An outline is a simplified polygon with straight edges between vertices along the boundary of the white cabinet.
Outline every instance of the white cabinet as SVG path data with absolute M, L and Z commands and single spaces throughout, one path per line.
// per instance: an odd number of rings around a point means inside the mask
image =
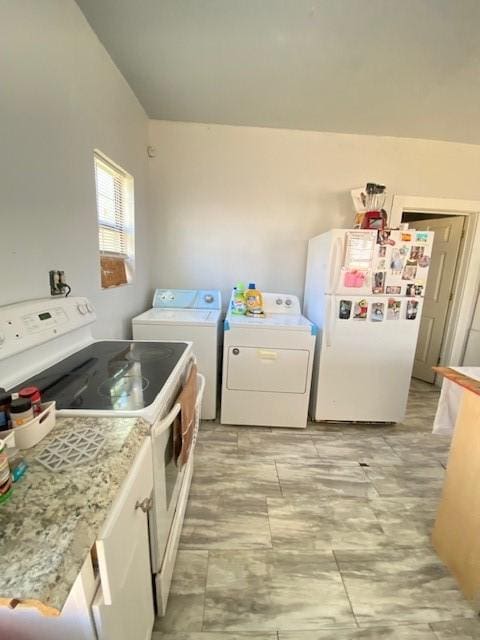
M 151 438 L 146 438 L 120 488 L 95 545 L 99 572 L 94 571 L 93 552 L 87 556 L 59 616 L 52 617 L 43 615 L 34 607 L 0 608 L 0 639 L 25 640 L 150 640 L 154 619 L 154 612 L 148 529 L 148 508 L 153 488 L 153 472 Z
M 92 605 L 92 610 L 99 640 L 146 640 L 150 638 L 154 620 L 154 615 L 148 532 L 148 511 L 152 500 L 153 477 L 151 442 L 148 437 L 142 446 L 114 504 L 96 543 L 100 577 L 100 583 Z

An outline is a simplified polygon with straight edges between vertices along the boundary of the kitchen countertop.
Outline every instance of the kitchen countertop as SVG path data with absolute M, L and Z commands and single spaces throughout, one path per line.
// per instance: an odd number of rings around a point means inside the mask
M 470 368 L 465 367 L 465 372 L 462 372 L 462 367 L 455 368 L 445 367 L 433 367 L 434 370 L 445 378 L 471 391 L 477 395 L 480 395 L 480 380 L 474 378 L 468 375 L 468 369 Z
M 56 425 L 50 434 L 35 447 L 23 452 L 28 468 L 23 478 L 16 483 L 11 498 L 0 506 L 0 605 L 7 606 L 14 599 L 28 601 L 53 616 L 60 612 L 87 556 L 99 533 L 122 482 L 128 473 L 134 459 L 149 431 L 149 425 L 141 419 L 116 417 L 57 417 Z M 51 472 L 34 460 L 55 436 L 71 431 L 78 431 L 86 428 L 98 428 L 107 438 L 96 460 L 58 472 Z

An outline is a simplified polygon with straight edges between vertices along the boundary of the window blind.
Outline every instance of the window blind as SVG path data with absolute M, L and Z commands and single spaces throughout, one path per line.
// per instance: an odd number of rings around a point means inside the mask
M 95 154 L 95 172 L 99 241 L 99 247 L 102 254 L 108 254 L 128 258 L 128 238 L 129 228 L 127 194 L 127 176 L 118 169 L 99 156 Z

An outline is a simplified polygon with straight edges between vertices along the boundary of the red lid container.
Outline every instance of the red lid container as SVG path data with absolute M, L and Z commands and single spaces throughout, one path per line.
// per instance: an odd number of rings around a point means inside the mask
M 19 398 L 30 399 L 35 414 L 41 413 L 41 396 L 40 391 L 37 387 L 33 386 L 22 388 L 19 392 Z

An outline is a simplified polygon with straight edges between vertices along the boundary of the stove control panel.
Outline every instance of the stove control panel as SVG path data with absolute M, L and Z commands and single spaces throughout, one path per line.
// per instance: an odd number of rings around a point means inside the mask
M 0 307 L 0 360 L 40 345 L 62 335 L 81 328 L 94 322 L 96 318 L 93 307 L 87 299 L 83 298 L 71 297 L 73 298 L 38 299 Z
M 65 312 L 61 307 L 58 307 L 53 309 L 28 314 L 21 318 L 27 332 L 33 333 L 57 326 L 68 321 L 68 317 Z

